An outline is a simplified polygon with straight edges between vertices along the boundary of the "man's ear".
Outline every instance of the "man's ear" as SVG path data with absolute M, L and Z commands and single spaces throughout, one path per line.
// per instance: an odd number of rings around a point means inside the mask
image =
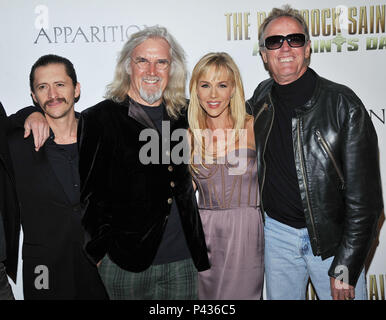
M 35 95 L 31 90 L 31 96 L 33 100 L 36 104 L 39 104 Z
M 32 99 L 33 103 L 35 107 L 41 108 L 41 107 L 37 99 L 35 94 L 31 91 L 30 95 Z
M 265 64 L 267 64 L 267 56 L 265 50 L 260 50 L 260 54 Z
M 309 39 L 306 45 L 305 52 L 305 58 L 308 59 L 310 58 L 311 52 L 311 42 Z
M 79 98 L 80 94 L 80 84 L 81 83 L 77 82 L 75 88 L 75 98 Z

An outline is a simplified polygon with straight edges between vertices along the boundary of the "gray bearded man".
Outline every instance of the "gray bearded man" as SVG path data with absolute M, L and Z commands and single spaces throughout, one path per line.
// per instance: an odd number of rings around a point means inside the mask
M 158 27 L 149 27 L 132 35 L 125 45 L 119 57 L 114 80 L 108 87 L 106 100 L 84 111 L 79 125 L 81 197 L 85 212 L 83 222 L 87 233 L 86 250 L 91 259 L 95 262 L 111 299 L 197 299 L 197 271 L 209 269 L 206 245 L 188 165 L 174 163 L 169 151 L 163 153 L 162 140 L 170 141 L 171 150 L 178 142 L 165 135 L 162 127 L 166 121 L 171 134 L 176 130 L 187 128 L 184 110 L 186 105 L 185 92 L 186 70 L 183 51 L 166 29 Z M 140 157 L 140 151 L 147 142 L 140 138 L 142 132 L 151 128 L 160 135 L 158 159 L 170 158 L 166 163 L 149 163 Z
M 301 15 L 286 5 L 283 9 L 275 8 L 261 25 L 259 33 L 261 55 L 272 77 L 259 85 L 246 105 L 255 116 L 255 132 L 260 190 L 262 190 L 261 205 L 265 212 L 265 263 L 267 298 L 272 299 L 304 299 L 309 276 L 320 299 L 366 299 L 364 264 L 375 235 L 378 219 L 383 207 L 377 138 L 373 125 L 360 99 L 349 88 L 322 78 L 308 66 L 311 52 L 308 28 Z

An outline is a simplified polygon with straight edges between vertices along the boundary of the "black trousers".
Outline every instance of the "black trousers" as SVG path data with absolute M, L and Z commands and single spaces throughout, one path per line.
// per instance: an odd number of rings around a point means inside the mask
M 12 292 L 11 287 L 9 283 L 4 264 L 1 261 L 0 264 L 0 300 L 15 300 L 14 296 Z
M 97 267 L 90 262 L 85 255 L 80 244 L 75 242 L 60 248 L 64 251 L 49 249 L 47 252 L 42 246 L 33 246 L 23 243 L 23 291 L 25 300 L 108 300 L 108 296 L 98 273 Z M 44 269 L 36 270 L 38 266 L 44 267 Z

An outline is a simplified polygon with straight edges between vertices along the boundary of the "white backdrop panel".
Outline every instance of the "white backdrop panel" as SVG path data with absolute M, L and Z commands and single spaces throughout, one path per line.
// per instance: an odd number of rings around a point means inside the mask
M 144 27 L 157 24 L 167 27 L 186 51 L 189 71 L 203 54 L 212 51 L 225 51 L 233 56 L 241 71 L 247 97 L 251 96 L 258 83 L 268 77 L 260 57 L 254 50 L 257 42 L 258 13 L 268 13 L 273 8 L 289 2 L 296 8 L 310 14 L 310 27 L 317 34 L 312 38 L 314 51 L 310 65 L 322 76 L 347 85 L 355 91 L 370 112 L 379 137 L 382 178 L 386 182 L 385 106 L 386 60 L 385 1 L 352 0 L 348 1 L 326 0 L 322 2 L 314 0 L 272 1 L 241 0 L 235 1 L 226 0 L 218 1 L 197 0 L 193 1 L 156 0 L 138 1 L 116 0 L 82 0 L 52 1 L 18 0 L 14 1 L 0 0 L 1 37 L 0 48 L 0 98 L 8 114 L 31 104 L 28 79 L 31 66 L 41 55 L 53 53 L 67 57 L 74 63 L 82 90 L 81 98 L 75 108 L 80 111 L 102 100 L 106 86 L 112 79 L 118 52 L 131 33 Z M 384 298 L 384 289 L 381 280 L 386 273 L 386 233 L 383 227 L 380 234 L 379 243 L 368 271 L 370 279 L 372 297 Z M 329 25 L 332 31 L 332 14 L 337 6 L 345 6 L 350 14 L 348 30 L 343 23 L 341 38 L 331 33 L 323 35 L 323 30 L 327 31 Z M 331 52 L 320 52 L 319 41 L 331 42 Z M 22 298 L 21 282 L 19 279 L 15 291 L 18 299 Z M 376 49 L 368 50 L 366 41 Z M 337 51 L 341 40 L 341 52 Z M 241 25 L 235 28 L 234 22 Z

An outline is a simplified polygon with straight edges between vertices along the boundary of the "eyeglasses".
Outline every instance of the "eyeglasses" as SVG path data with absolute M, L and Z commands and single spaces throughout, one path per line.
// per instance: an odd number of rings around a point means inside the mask
M 133 59 L 133 62 L 137 65 L 139 69 L 144 70 L 148 70 L 150 67 L 151 63 L 154 63 L 146 59 L 141 57 L 137 57 L 139 58 Z M 156 70 L 161 71 L 165 70 L 169 67 L 170 63 L 167 59 L 159 59 L 154 62 Z
M 295 34 L 290 34 L 286 36 L 281 35 L 277 35 L 271 36 L 266 38 L 264 42 L 264 47 L 265 47 L 269 50 L 275 50 L 281 48 L 285 40 L 287 42 L 289 46 L 294 48 L 303 47 L 305 44 L 305 35 L 300 33 L 293 33 Z

